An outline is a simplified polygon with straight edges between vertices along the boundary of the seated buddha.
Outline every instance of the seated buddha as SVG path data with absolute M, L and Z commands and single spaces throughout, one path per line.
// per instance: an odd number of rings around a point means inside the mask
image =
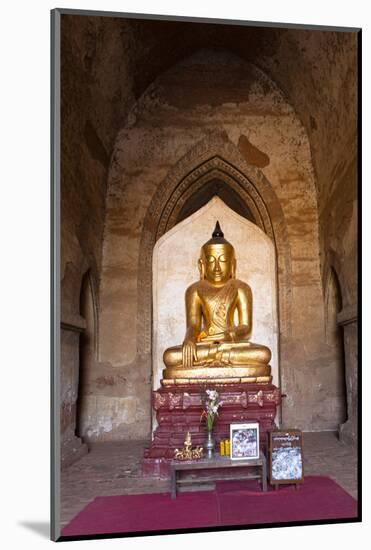
M 185 297 L 186 309 L 186 332 L 183 344 L 165 350 L 163 357 L 166 367 L 163 372 L 164 383 L 211 382 L 250 382 L 267 383 L 271 382 L 270 367 L 271 352 L 268 347 L 254 343 L 249 340 L 252 330 L 252 293 L 250 287 L 243 281 L 236 279 L 236 261 L 234 248 L 225 238 L 218 221 L 211 238 L 202 247 L 199 262 L 200 280 L 191 285 L 186 291 Z

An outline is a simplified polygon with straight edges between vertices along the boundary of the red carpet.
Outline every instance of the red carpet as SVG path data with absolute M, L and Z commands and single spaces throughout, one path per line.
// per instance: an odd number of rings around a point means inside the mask
M 250 484 L 248 489 L 240 482 L 217 482 L 217 491 L 222 504 L 220 508 L 220 525 L 251 525 L 265 523 L 276 523 L 298 521 L 323 520 L 357 517 L 357 501 L 330 478 L 321 476 L 311 476 L 306 478 L 303 484 L 297 489 L 292 485 L 283 485 L 276 491 L 268 485 L 268 493 L 262 493 L 256 481 L 254 491 Z
M 252 525 L 266 523 L 354 518 L 357 516 L 357 502 L 337 484 L 329 478 L 320 476 L 312 476 L 307 478 L 297 491 L 294 486 L 281 486 L 277 492 L 271 489 L 266 493 L 261 492 L 257 481 L 241 482 L 231 481 L 217 482 L 215 491 L 203 491 L 182 493 L 173 501 L 168 494 L 157 494 L 98 497 L 82 510 L 62 531 L 62 536 L 72 536 L 158 530 L 185 529 L 233 525 Z
M 218 525 L 218 502 L 214 491 L 200 491 L 189 493 L 183 493 L 174 500 L 172 500 L 169 493 L 98 497 L 84 508 L 62 531 L 62 536 L 73 535 L 106 533 L 178 529 L 195 528 Z

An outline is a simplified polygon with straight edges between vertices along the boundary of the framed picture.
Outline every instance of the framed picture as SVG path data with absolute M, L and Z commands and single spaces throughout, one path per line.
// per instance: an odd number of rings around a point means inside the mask
M 282 415 L 287 425 L 295 426 L 300 414 L 302 429 L 314 433 L 306 455 L 310 472 L 322 477 L 339 468 L 337 480 L 357 498 L 356 444 L 357 360 L 357 184 L 358 148 L 357 133 L 360 30 L 352 28 L 308 28 L 255 22 L 58 9 L 52 11 L 52 166 L 53 246 L 52 295 L 52 539 L 57 540 L 207 529 L 215 525 L 254 525 L 253 505 L 238 504 L 232 514 L 225 499 L 223 515 L 214 518 L 214 495 L 190 490 L 189 515 L 163 491 L 175 450 L 182 448 L 188 430 L 194 446 L 205 446 L 206 433 L 200 422 L 204 389 L 217 390 L 222 403 L 215 426 L 215 440 L 230 434 L 232 460 L 223 462 L 237 470 L 259 458 L 259 437 L 280 425 Z M 289 447 L 276 434 L 272 440 L 273 483 L 298 482 L 303 475 L 301 445 L 295 437 Z M 267 523 L 307 519 L 278 504 L 279 514 L 262 518 Z M 313 383 L 313 363 L 325 350 L 329 368 L 315 371 L 315 388 L 303 399 L 303 389 Z M 337 491 L 329 478 L 320 493 L 329 501 Z M 300 497 L 305 499 L 314 482 L 308 475 Z M 328 517 L 314 506 L 314 519 L 325 521 Z M 348 517 L 356 517 L 356 502 L 350 501 Z M 289 397 L 290 406 L 281 405 L 282 391 Z M 319 465 L 315 457 L 319 450 L 325 458 Z M 339 429 L 339 440 L 333 441 L 333 430 Z M 340 503 L 335 514 L 344 517 Z M 350 442 L 344 455 L 343 441 Z
M 293 430 L 274 430 L 269 433 L 269 479 L 271 484 L 301 483 L 304 479 L 303 446 L 302 432 L 298 430 Z
M 232 460 L 238 460 L 255 459 L 259 457 L 259 423 L 245 423 L 243 424 L 230 424 L 230 440 L 231 444 L 230 451 L 230 456 Z

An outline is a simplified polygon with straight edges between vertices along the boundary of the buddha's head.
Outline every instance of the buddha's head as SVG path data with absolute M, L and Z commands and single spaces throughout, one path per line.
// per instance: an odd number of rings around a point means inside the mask
M 199 267 L 201 279 L 205 279 L 217 286 L 225 284 L 230 278 L 235 278 L 236 264 L 235 252 L 233 246 L 226 240 L 218 222 L 217 222 L 214 231 L 210 240 L 205 243 L 201 249 L 201 255 L 199 261 Z

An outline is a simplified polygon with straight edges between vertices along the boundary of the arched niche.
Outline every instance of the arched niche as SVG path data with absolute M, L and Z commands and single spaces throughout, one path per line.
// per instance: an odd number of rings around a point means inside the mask
M 325 325 L 326 335 L 326 343 L 333 342 L 337 334 L 339 329 L 337 321 L 337 317 L 343 306 L 341 287 L 336 271 L 333 267 L 329 267 L 327 273 L 325 291 L 325 317 L 326 321 Z
M 84 438 L 86 432 L 86 428 L 89 423 L 89 414 L 87 410 L 86 395 L 88 395 L 88 386 L 92 371 L 97 358 L 98 326 L 98 314 L 95 279 L 90 268 L 84 275 L 82 281 L 80 295 L 80 314 L 85 322 L 85 329 L 80 333 L 79 350 L 79 362 L 78 383 L 76 409 L 76 435 L 80 437 Z
M 347 420 L 347 405 L 345 363 L 344 342 L 344 336 L 343 329 L 338 322 L 338 316 L 343 307 L 343 302 L 340 282 L 336 271 L 333 266 L 328 267 L 325 290 L 325 322 L 326 340 L 329 350 L 329 364 L 331 385 L 333 389 L 332 394 L 328 397 L 333 401 L 329 410 L 328 420 L 333 423 L 334 428 L 338 428 Z
M 249 283 L 253 294 L 253 327 L 251 341 L 268 346 L 272 352 L 271 366 L 274 384 L 279 385 L 278 328 L 276 266 L 276 256 L 274 243 L 259 227 L 230 209 L 219 197 L 214 197 L 206 205 L 164 234 L 156 243 L 153 256 L 153 389 L 158 389 L 164 366 L 162 356 L 166 348 L 183 342 L 186 326 L 184 296 L 186 288 L 199 279 L 197 264 L 201 247 L 210 237 L 218 219 L 226 238 L 235 248 L 237 263 L 237 278 Z
M 156 242 L 176 225 L 180 215 L 188 201 L 197 193 L 202 191 L 209 181 L 220 180 L 226 188 L 232 190 L 246 206 L 257 226 L 269 237 L 275 248 L 277 263 L 277 292 L 279 331 L 281 335 L 291 336 L 291 292 L 292 294 L 290 248 L 285 220 L 280 203 L 271 185 L 260 170 L 246 162 L 235 145 L 229 140 L 224 131 L 220 130 L 210 134 L 190 150 L 170 171 L 154 195 L 149 206 L 144 220 L 139 251 L 138 280 L 138 324 L 137 328 L 138 340 L 137 347 L 145 354 L 152 354 L 152 262 L 153 252 Z
M 152 386 L 152 257 L 155 243 L 176 225 L 185 213 L 186 217 L 195 211 L 185 211 L 192 204 L 198 209 L 204 204 L 196 204 L 204 190 L 217 181 L 247 207 L 257 226 L 273 241 L 276 251 L 282 388 L 288 396 L 284 403 L 285 423 L 300 422 L 305 429 L 311 426 L 311 408 L 326 411 L 326 403 L 313 384 L 305 391 L 306 377 L 314 357 L 319 359 L 323 337 L 323 310 L 317 306 L 322 298 L 319 277 L 318 238 L 318 217 L 312 164 L 308 139 L 304 128 L 286 97 L 269 78 L 251 64 L 235 63 L 227 53 L 221 57 L 217 51 L 191 59 L 171 69 L 155 81 L 135 104 L 124 128 L 118 133 L 110 167 L 100 283 L 100 361 L 129 372 L 129 390 L 133 398 Z M 240 82 L 236 105 L 230 103 L 230 82 Z M 210 79 L 205 80 L 205 71 L 218 86 L 211 86 L 216 101 L 210 104 Z M 184 101 L 184 88 L 192 85 L 191 101 Z M 326 376 L 321 370 L 318 374 L 319 381 Z M 264 154 L 264 163 L 260 162 L 259 152 Z M 235 211 L 236 205 L 228 204 Z

